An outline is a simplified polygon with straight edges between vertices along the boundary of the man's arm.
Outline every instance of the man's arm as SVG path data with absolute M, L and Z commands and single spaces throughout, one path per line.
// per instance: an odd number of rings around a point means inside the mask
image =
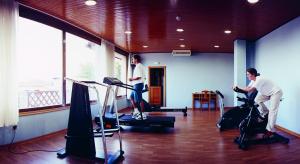
M 248 93 L 249 92 L 253 92 L 251 91 L 257 90 L 255 89 L 257 88 L 248 86 L 244 88 L 240 88 L 237 86 L 236 85 L 233 89 L 237 91 L 240 90 L 241 90 Z

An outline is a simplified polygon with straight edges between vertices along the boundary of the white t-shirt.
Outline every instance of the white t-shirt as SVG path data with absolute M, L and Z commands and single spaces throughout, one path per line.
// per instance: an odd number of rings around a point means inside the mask
M 145 70 L 144 66 L 140 63 L 136 64 L 136 65 L 134 69 L 133 76 L 133 78 L 140 77 L 142 77 L 138 80 L 133 80 L 132 83 L 134 85 L 140 83 L 144 83 L 144 82 L 146 78 L 145 74 Z
M 262 95 L 269 96 L 270 96 L 277 92 L 281 90 L 279 87 L 274 84 L 271 80 L 264 78 L 260 76 L 257 76 L 255 81 L 251 81 L 249 85 L 247 85 L 255 88 L 256 88 L 258 92 L 262 94 Z

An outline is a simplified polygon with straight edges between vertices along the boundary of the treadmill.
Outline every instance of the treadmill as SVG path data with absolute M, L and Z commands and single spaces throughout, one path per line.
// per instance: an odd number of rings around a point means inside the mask
M 150 127 L 174 128 L 175 118 L 174 116 L 147 116 L 147 119 L 143 120 L 137 120 L 133 118 L 131 114 L 119 114 L 119 125 L 129 126 Z M 133 86 L 125 84 L 118 79 L 117 78 L 109 77 L 105 77 L 103 81 L 103 83 L 107 84 L 109 89 L 108 89 L 106 94 L 105 99 L 103 106 L 103 108 L 105 108 L 101 114 L 106 128 L 114 128 L 116 125 L 116 114 L 113 112 L 106 112 L 108 111 L 106 108 L 108 107 L 107 104 L 109 97 L 110 90 L 113 90 L 114 95 L 113 98 L 113 103 L 111 107 L 112 108 L 117 108 L 116 97 L 115 89 L 116 87 L 120 87 L 128 89 L 133 90 Z M 99 117 L 96 117 L 94 122 L 98 123 L 100 119 Z
M 133 118 L 131 114 L 120 114 L 119 117 L 119 124 L 125 126 L 145 127 L 157 127 L 174 128 L 175 118 L 176 117 L 170 116 L 147 116 L 147 119 L 143 120 L 137 120 Z M 113 113 L 107 113 L 106 115 L 105 113 L 105 118 L 104 120 L 106 127 L 114 127 L 116 119 L 115 114 Z

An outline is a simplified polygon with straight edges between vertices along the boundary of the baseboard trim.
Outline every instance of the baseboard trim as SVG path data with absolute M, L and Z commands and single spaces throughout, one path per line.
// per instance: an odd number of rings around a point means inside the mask
M 278 125 L 275 125 L 275 129 L 276 128 L 282 131 L 294 136 L 298 138 L 300 138 L 300 134 L 297 133 L 287 129 Z

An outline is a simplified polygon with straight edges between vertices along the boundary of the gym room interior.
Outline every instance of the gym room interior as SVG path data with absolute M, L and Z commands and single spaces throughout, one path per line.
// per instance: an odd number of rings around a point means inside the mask
M 120 163 L 124 164 L 159 163 L 300 163 L 300 158 L 300 112 L 300 76 L 299 72 L 300 50 L 300 0 L 294 0 L 114 0 L 0 0 L 0 7 L 0 163 L 28 164 L 69 163 Z M 251 99 L 234 87 L 243 88 L 250 84 L 248 68 L 255 68 L 260 75 L 255 78 L 268 78 L 280 88 L 283 94 L 280 101 L 273 135 L 265 136 L 270 118 L 261 117 L 256 99 Z M 138 93 L 130 79 L 136 75 L 136 56 L 141 57 L 145 79 L 141 77 L 146 85 L 142 93 L 143 105 L 137 104 L 140 117 L 132 117 L 133 107 L 130 100 L 132 92 Z M 237 107 L 244 115 L 239 122 L 227 129 L 220 128 L 220 121 Z M 265 101 L 266 108 L 274 107 L 269 101 Z M 165 118 L 166 122 L 160 122 L 160 118 Z M 121 116 L 128 116 L 129 122 Z M 263 126 L 257 131 L 258 124 Z

